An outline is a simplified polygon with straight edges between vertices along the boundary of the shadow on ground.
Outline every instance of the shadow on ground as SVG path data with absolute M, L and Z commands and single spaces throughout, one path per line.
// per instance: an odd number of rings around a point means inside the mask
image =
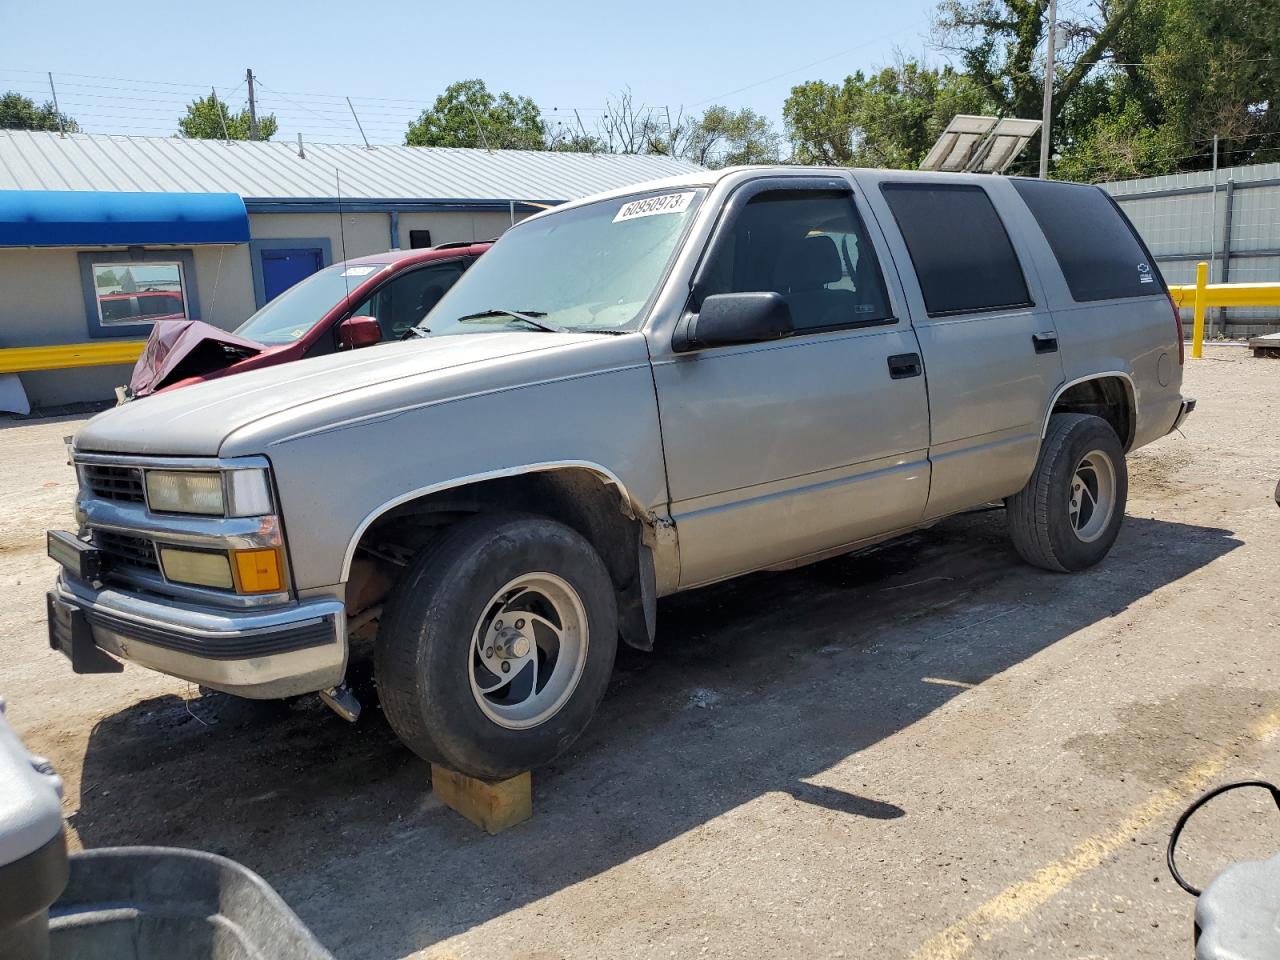
M 1241 544 L 1224 530 L 1130 517 L 1109 560 L 1088 573 L 1060 577 L 1023 566 L 1007 544 L 1001 513 L 962 516 L 870 552 L 786 573 L 761 574 L 669 599 L 661 605 L 657 652 L 650 655 L 624 651 L 607 699 L 588 733 L 555 767 L 534 774 L 534 819 L 492 839 L 430 799 L 428 766 L 400 747 L 373 703 L 356 726 L 348 726 L 312 699 L 258 706 L 215 695 L 186 704 L 172 697 L 142 702 L 101 722 L 92 734 L 84 761 L 80 808 L 73 821 L 85 846 L 143 843 L 190 846 L 228 854 L 265 875 L 338 957 L 397 958 L 598 874 L 764 794 L 777 791 L 846 816 L 882 820 L 918 815 L 887 783 L 861 796 L 807 782 L 832 766 L 917 721 L 956 695 L 1223 555 Z

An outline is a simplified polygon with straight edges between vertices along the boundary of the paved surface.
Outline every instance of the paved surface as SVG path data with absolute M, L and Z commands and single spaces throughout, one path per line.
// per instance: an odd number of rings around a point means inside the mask
M 1201 406 L 1184 430 L 1132 456 L 1129 516 L 1110 559 L 1085 575 L 1057 576 L 1021 566 L 1004 538 L 1001 512 L 960 517 L 865 556 L 838 559 L 792 573 L 760 575 L 663 603 L 657 653 L 625 656 L 599 717 L 568 757 L 535 777 L 535 819 L 492 839 L 429 799 L 427 767 L 396 744 L 376 708 L 352 728 L 310 700 L 264 706 L 199 695 L 186 684 L 130 668 L 118 676 L 77 678 L 45 645 L 43 592 L 54 571 L 42 555 L 43 528 L 65 523 L 72 489 L 59 438 L 76 423 L 29 422 L 0 430 L 0 586 L 0 684 L 19 732 L 66 776 L 70 835 L 81 846 L 155 842 L 223 851 L 264 874 L 339 957 L 609 957 L 1163 958 L 1190 955 L 1192 900 L 1171 884 L 1162 862 L 1167 831 L 1181 806 L 1205 786 L 1250 774 L 1280 779 L 1279 512 L 1271 497 L 1280 469 L 1280 362 L 1252 359 L 1246 349 L 1206 347 L 1206 360 L 1188 364 L 1186 390 Z M 1227 860 L 1280 850 L 1280 817 L 1259 796 L 1224 799 L 1186 839 L 1187 872 L 1202 882 Z

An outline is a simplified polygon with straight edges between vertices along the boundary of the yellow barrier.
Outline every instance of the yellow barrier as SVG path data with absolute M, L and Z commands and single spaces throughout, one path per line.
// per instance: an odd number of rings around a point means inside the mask
M 0 349 L 0 374 L 75 368 L 91 366 L 133 363 L 138 359 L 147 341 L 130 340 L 77 344 L 7 348 Z
M 1193 307 L 1192 358 L 1202 358 L 1205 309 L 1212 307 L 1280 307 L 1280 283 L 1264 283 L 1244 284 L 1240 283 L 1208 284 L 1208 263 L 1203 261 L 1197 264 L 1196 284 L 1170 285 L 1170 292 L 1177 307 Z

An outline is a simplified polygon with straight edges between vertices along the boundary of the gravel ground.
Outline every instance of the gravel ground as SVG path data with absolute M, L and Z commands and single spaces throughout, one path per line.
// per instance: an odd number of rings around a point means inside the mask
M 1112 555 L 1089 573 L 1061 577 L 1022 566 L 1005 540 L 1001 512 L 962 516 L 878 550 L 784 574 L 762 574 L 663 602 L 656 654 L 625 653 L 600 715 L 570 755 L 534 776 L 534 819 L 491 839 L 430 798 L 428 768 L 396 743 L 375 706 L 352 728 L 312 700 L 250 705 L 131 667 L 116 676 L 77 677 L 46 645 L 43 594 L 55 570 L 43 554 L 43 529 L 67 525 L 73 484 L 60 441 L 80 420 L 16 422 L 0 429 L 0 586 L 11 600 L 0 609 L 0 682 L 11 720 L 33 750 L 50 756 L 67 782 L 65 807 L 73 846 L 160 843 L 222 851 L 263 874 L 339 957 L 772 957 L 787 956 L 1158 958 L 1190 954 L 1192 899 L 1173 886 L 1163 866 L 1164 842 L 1179 809 L 1206 786 L 1247 775 L 1280 779 L 1280 678 L 1275 643 L 1280 611 L 1280 512 L 1271 498 L 1280 470 L 1280 365 L 1232 347 L 1207 347 L 1205 361 L 1187 363 L 1185 392 L 1201 401 L 1184 430 L 1132 455 L 1129 515 Z M 1203 883 L 1226 861 L 1280 851 L 1280 818 L 1264 797 L 1233 796 L 1210 808 L 1186 838 L 1187 873 Z

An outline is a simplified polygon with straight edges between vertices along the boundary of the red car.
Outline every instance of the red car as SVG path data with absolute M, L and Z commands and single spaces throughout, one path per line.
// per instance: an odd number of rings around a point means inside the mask
M 248 370 L 403 338 L 409 329 L 417 325 L 459 277 L 493 242 L 459 243 L 359 257 L 325 268 L 296 284 L 262 307 L 232 334 L 198 320 L 162 320 L 155 323 L 143 353 L 135 366 L 126 395 L 130 399 Z

